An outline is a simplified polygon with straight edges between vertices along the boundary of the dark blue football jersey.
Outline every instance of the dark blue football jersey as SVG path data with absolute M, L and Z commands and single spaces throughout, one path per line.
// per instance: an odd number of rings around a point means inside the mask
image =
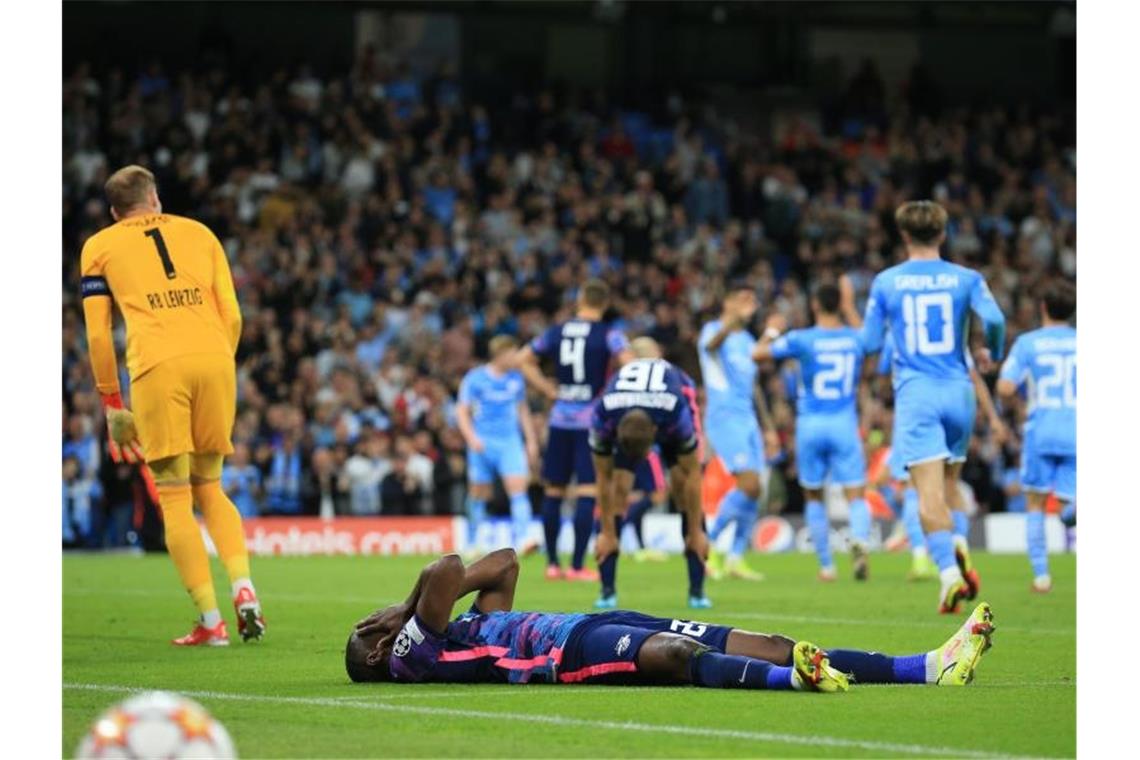
M 531 341 L 530 347 L 536 354 L 550 359 L 555 363 L 558 386 L 558 398 L 553 405 L 550 416 L 550 427 L 585 430 L 589 427 L 592 404 L 605 385 L 611 359 L 627 348 L 629 344 L 623 333 L 608 323 L 581 319 L 573 319 L 549 328 Z

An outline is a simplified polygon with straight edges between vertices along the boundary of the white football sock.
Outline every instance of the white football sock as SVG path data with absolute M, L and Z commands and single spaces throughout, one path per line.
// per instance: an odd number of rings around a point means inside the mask
M 222 620 L 219 610 L 216 608 L 206 612 L 201 615 L 201 623 L 204 627 L 212 629 L 218 625 Z
M 231 585 L 232 594 L 235 598 L 243 588 L 247 588 L 256 598 L 256 593 L 253 585 L 251 579 L 246 577 L 236 579 Z

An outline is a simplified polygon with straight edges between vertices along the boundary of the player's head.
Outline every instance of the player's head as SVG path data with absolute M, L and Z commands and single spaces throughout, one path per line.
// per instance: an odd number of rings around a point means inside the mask
M 838 286 L 831 283 L 823 283 L 816 287 L 812 295 L 811 306 L 818 319 L 819 315 L 833 316 L 839 315 L 840 293 Z
M 663 356 L 661 348 L 657 341 L 651 337 L 647 336 L 640 336 L 631 341 L 630 347 L 634 354 L 639 359 L 659 359 Z
M 1068 322 L 1073 316 L 1076 309 L 1076 289 L 1070 282 L 1063 280 L 1055 280 L 1042 292 L 1041 303 L 1042 317 L 1054 322 Z
M 511 365 L 514 351 L 518 347 L 518 342 L 513 336 L 507 335 L 498 335 L 489 340 L 488 349 L 491 363 L 496 369 L 505 370 Z
M 129 165 L 118 170 L 109 177 L 104 186 L 113 219 L 119 220 L 133 213 L 141 212 L 150 213 L 161 213 L 161 206 L 153 173 L 143 167 L 136 165 Z
M 758 307 L 758 303 L 755 290 L 750 282 L 742 277 L 729 282 L 726 291 L 722 310 L 725 316 L 731 316 L 735 315 L 746 321 L 751 319 Z
M 376 646 L 386 632 L 361 635 L 353 630 L 345 646 L 345 660 L 346 672 L 353 682 L 374 682 L 391 680 L 389 661 L 391 650 L 390 643 L 377 652 Z
M 945 238 L 948 215 L 944 207 L 932 201 L 910 201 L 898 207 L 895 213 L 895 220 L 906 247 L 939 247 Z
M 609 287 L 603 280 L 596 278 L 590 278 L 584 282 L 579 290 L 578 299 L 578 309 L 586 309 L 597 312 L 603 312 L 610 304 L 610 292 Z
M 626 458 L 635 461 L 640 461 L 647 456 L 656 436 L 656 427 L 649 415 L 642 409 L 633 409 L 626 413 L 622 418 L 617 427 L 617 447 Z

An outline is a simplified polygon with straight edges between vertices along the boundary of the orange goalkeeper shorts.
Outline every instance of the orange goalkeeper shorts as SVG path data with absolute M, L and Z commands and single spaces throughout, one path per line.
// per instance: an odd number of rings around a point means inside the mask
M 131 383 L 130 392 L 131 407 L 139 437 L 147 461 L 154 461 L 186 453 L 227 455 L 233 452 L 231 439 L 236 407 L 236 371 L 233 357 L 211 353 L 184 355 L 168 359 L 153 367 Z

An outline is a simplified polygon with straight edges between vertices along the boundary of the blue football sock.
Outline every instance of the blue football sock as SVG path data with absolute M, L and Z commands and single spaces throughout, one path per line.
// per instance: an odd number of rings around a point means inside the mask
M 849 521 L 850 532 L 853 540 L 864 545 L 870 543 L 871 517 L 869 505 L 864 498 L 858 498 L 851 501 L 849 505 L 850 516 Z
M 903 523 L 912 549 L 926 548 L 926 542 L 920 518 L 918 492 L 913 488 L 907 488 L 904 492 L 904 503 L 902 517 Z
M 715 542 L 730 522 L 734 521 L 737 516 L 737 504 L 739 496 L 745 495 L 734 487 L 723 496 L 718 506 L 717 513 L 709 533 L 710 541 Z
M 645 515 L 653 505 L 651 500 L 647 495 L 629 507 L 623 524 L 631 526 L 635 534 L 639 548 L 645 548 L 642 531 L 642 521 Z M 621 532 L 619 529 L 619 537 Z
M 706 570 L 704 561 L 693 552 L 685 550 L 685 556 L 689 586 L 689 594 L 691 598 L 700 598 L 704 596 L 704 583 Z M 687 533 L 687 517 L 682 513 L 682 539 Z M 705 520 L 702 516 L 702 526 Z
M 829 545 L 829 537 L 830 529 L 825 508 L 822 502 L 815 500 L 807 501 L 804 513 L 812 543 L 820 563 L 821 568 L 829 568 L 834 567 Z
M 722 654 L 711 650 L 705 650 L 695 654 L 690 662 L 690 676 L 693 683 L 703 687 L 714 688 L 767 689 L 780 690 L 792 690 L 792 667 L 775 666 L 768 662 L 743 656 Z
M 845 673 L 852 675 L 857 683 L 872 684 L 919 684 L 926 683 L 926 654 L 896 657 L 888 656 L 880 653 L 857 650 L 827 650 L 831 666 Z
M 579 496 L 576 500 L 573 522 L 574 532 L 574 544 L 571 567 L 576 570 L 582 570 L 587 546 L 594 529 L 594 511 L 595 499 L 591 496 Z
M 1062 523 L 1067 527 L 1074 527 L 1076 523 L 1076 507 L 1074 502 L 1070 502 L 1063 507 L 1060 516 Z
M 952 533 L 946 529 L 929 533 L 926 537 L 928 550 L 932 559 L 941 572 L 957 566 Z
M 734 558 L 741 558 L 751 545 L 756 524 L 758 520 L 758 503 L 749 500 L 748 506 L 741 505 L 732 546 L 729 555 Z
M 1045 516 L 1043 512 L 1036 511 L 1026 513 L 1026 529 L 1028 553 L 1035 578 L 1049 573 L 1045 531 Z
M 512 531 L 512 539 L 516 549 L 520 549 L 527 539 L 533 515 L 532 506 L 528 495 L 524 492 L 510 496 L 509 504 L 510 508 Z
M 616 594 L 616 577 L 618 554 L 616 553 L 606 558 L 599 566 L 599 571 L 601 583 L 601 596 L 606 597 Z
M 468 498 L 467 503 L 467 539 L 468 549 L 476 548 L 479 529 L 486 519 L 486 501 L 472 498 Z
M 969 517 L 964 511 L 956 510 L 951 510 L 954 527 L 954 534 L 968 539 L 969 527 Z
M 562 497 L 545 495 L 542 502 L 542 517 L 545 539 L 547 559 L 548 565 L 559 566 L 559 561 L 557 547 L 557 542 L 561 527 L 561 511 Z

